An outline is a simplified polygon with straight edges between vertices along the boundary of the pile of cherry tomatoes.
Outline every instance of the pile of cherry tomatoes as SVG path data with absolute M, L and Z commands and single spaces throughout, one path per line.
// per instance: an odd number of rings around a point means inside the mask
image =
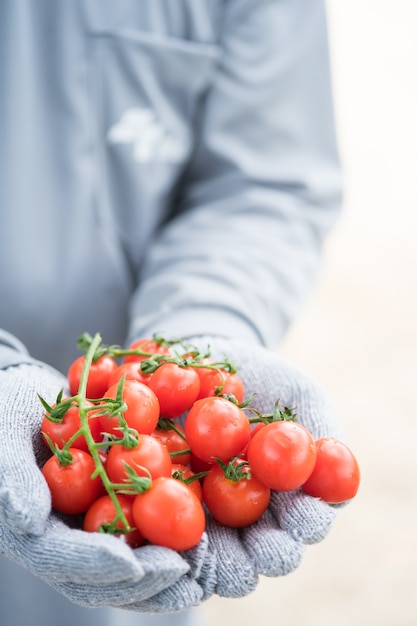
M 60 393 L 53 405 L 40 398 L 45 410 L 41 432 L 52 454 L 41 469 L 50 489 L 53 508 L 61 514 L 72 516 L 85 531 L 116 534 L 134 548 L 146 542 L 182 551 L 197 545 L 205 529 L 207 510 L 219 524 L 237 528 L 251 525 L 262 516 L 269 504 L 271 490 L 289 491 L 301 488 L 308 494 L 330 503 L 338 503 L 353 499 L 359 487 L 360 473 L 356 458 L 345 444 L 333 438 L 314 439 L 311 433 L 297 421 L 295 411 L 277 401 L 270 414 L 261 414 L 254 410 L 234 365 L 227 361 L 213 362 L 208 351 L 204 354 L 187 345 L 178 353 L 178 345 L 158 337 L 137 341 L 127 349 L 102 345 L 100 335 L 83 334 L 78 343 L 85 353 L 74 361 L 68 371 L 69 397 Z

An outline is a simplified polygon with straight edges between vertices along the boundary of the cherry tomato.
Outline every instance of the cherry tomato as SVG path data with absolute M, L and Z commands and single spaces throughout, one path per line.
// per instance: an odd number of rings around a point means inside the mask
M 244 402 L 244 388 L 242 380 L 238 376 L 237 374 L 232 374 L 224 370 L 212 369 L 208 367 L 200 367 L 195 369 L 200 379 L 200 391 L 197 399 L 200 399 L 217 395 L 220 389 L 220 395 L 225 394 L 230 394 L 234 395 L 238 403 Z M 210 361 L 206 358 L 203 362 L 205 362 L 209 365 Z
M 42 472 L 51 492 L 52 506 L 55 510 L 65 514 L 79 514 L 85 512 L 93 502 L 97 499 L 100 494 L 102 484 L 99 478 L 90 478 L 95 470 L 95 464 L 93 459 L 90 454 L 82 450 L 75 448 L 69 448 L 69 451 L 72 456 L 72 461 L 67 465 L 61 465 L 56 456 L 50 457 L 43 466 Z
M 235 404 L 224 398 L 214 396 L 196 401 L 186 417 L 184 428 L 188 444 L 194 454 L 202 460 L 210 462 L 216 457 L 226 462 L 239 454 L 247 445 L 250 438 L 250 424 L 245 414 Z
M 128 426 L 136 430 L 140 433 L 148 434 L 152 433 L 158 423 L 160 409 L 158 399 L 152 390 L 146 385 L 135 380 L 124 380 L 122 395 L 123 401 L 127 404 L 127 408 L 123 415 Z M 121 435 L 119 419 L 117 415 L 112 416 L 104 414 L 100 417 L 103 430 L 107 433 L 117 437 Z M 105 394 L 106 398 L 117 398 L 118 383 L 108 389 Z
M 177 551 L 187 550 L 197 545 L 201 538 L 205 529 L 205 515 L 203 507 L 199 500 L 183 482 L 169 477 L 162 477 L 154 480 L 150 489 L 144 493 L 136 496 L 133 503 L 133 516 L 137 527 L 145 538 L 153 544 L 167 547 Z
M 210 470 L 214 466 L 215 462 L 214 460 L 210 461 L 205 461 L 201 459 L 191 452 L 189 464 L 190 468 L 196 473 L 205 472 Z
M 51 421 L 48 417 L 48 413 L 44 416 L 41 427 L 41 431 L 43 439 L 47 444 L 46 435 L 57 447 L 62 448 L 81 427 L 81 420 L 78 406 L 74 405 L 68 409 L 61 422 Z M 90 412 L 88 421 L 91 434 L 95 442 L 99 442 L 103 440 L 102 428 L 100 418 L 94 415 L 94 412 Z M 71 447 L 82 449 L 88 452 L 88 446 L 84 436 L 80 435 L 71 443 Z M 92 403 L 86 402 L 87 406 L 93 406 Z
M 257 477 L 252 474 L 248 464 L 242 469 L 242 473 L 248 475 L 236 481 L 227 478 L 222 467 L 216 464 L 205 478 L 203 484 L 203 500 L 215 520 L 224 525 L 237 528 L 251 525 L 260 518 L 267 508 L 270 500 L 270 488 L 263 484 Z
M 292 421 L 277 421 L 269 424 L 260 429 L 250 441 L 247 451 L 247 457 L 253 473 L 266 485 L 272 489 L 280 491 L 288 491 L 298 488 L 308 479 L 314 468 L 316 457 L 316 445 L 310 432 L 300 424 Z
M 150 434 L 167 447 L 169 453 L 175 453 L 175 455 L 171 456 L 173 463 L 176 463 L 184 465 L 188 465 L 191 456 L 183 428 L 179 424 L 175 424 L 175 428 L 160 428 L 158 427 Z M 176 454 L 182 451 L 186 452 L 183 454 Z
M 245 391 L 243 382 L 241 378 L 237 374 L 233 373 L 225 372 L 225 383 L 221 393 L 224 394 L 229 394 L 234 396 L 239 404 L 244 401 Z
M 140 363 L 134 361 L 130 361 L 121 364 L 114 370 L 109 379 L 108 389 L 109 388 L 117 384 L 121 379 L 124 375 L 126 380 L 132 379 L 147 385 L 149 382 L 151 374 L 144 374 L 141 370 Z
M 140 349 L 148 354 L 145 355 L 126 355 L 123 360 L 126 362 L 140 362 L 146 359 L 150 356 L 154 354 L 160 355 L 171 356 L 171 353 L 169 349 L 166 345 L 161 345 L 157 342 L 151 339 L 147 338 L 143 338 L 135 342 L 129 346 L 129 350 L 135 350 Z
M 172 466 L 171 476 L 176 479 L 184 482 L 191 491 L 197 496 L 200 501 L 202 501 L 202 489 L 200 481 L 198 478 L 188 481 L 195 476 L 195 472 L 189 467 L 185 465 L 178 463 L 174 463 Z
M 93 502 L 86 512 L 83 522 L 83 530 L 90 532 L 100 532 L 100 527 L 104 525 L 112 523 L 116 517 L 116 508 L 112 500 L 109 495 L 104 495 Z M 143 537 L 139 530 L 136 529 L 132 510 L 133 502 L 133 498 L 121 494 L 117 494 L 117 499 L 124 515 L 132 531 L 128 532 L 116 534 L 118 536 L 131 547 L 135 548 L 139 546 L 143 543 Z M 122 519 L 116 523 L 116 528 L 125 529 Z M 103 532 L 106 532 L 104 528 Z
M 199 394 L 200 384 L 198 375 L 194 369 L 190 367 L 182 367 L 172 362 L 161 365 L 153 374 L 149 382 L 149 386 L 154 392 L 158 398 L 160 406 L 160 415 L 170 419 L 178 417 L 188 410 L 192 406 Z
M 106 467 L 108 476 L 113 483 L 123 483 L 128 477 L 125 466 L 125 463 L 134 469 L 139 476 L 148 476 L 144 468 L 146 468 L 153 479 L 162 476 L 171 476 L 172 462 L 166 447 L 156 439 L 149 435 L 142 434 L 136 447 L 132 448 L 127 448 L 121 445 L 112 445 L 109 450 L 107 457 L 107 462 Z
M 200 390 L 197 399 L 200 399 L 211 396 L 214 396 L 217 389 L 221 387 L 223 383 L 223 379 L 222 375 L 218 369 L 212 369 L 208 367 L 197 367 L 195 369 L 200 380 Z M 211 359 L 206 359 L 202 360 L 202 364 L 206 365 L 210 365 L 212 363 Z
M 88 376 L 86 394 L 88 398 L 94 399 L 101 398 L 109 387 L 109 379 L 111 374 L 117 367 L 117 362 L 109 356 L 104 355 L 96 361 L 91 364 L 90 370 Z M 76 395 L 78 392 L 82 371 L 86 357 L 83 355 L 78 358 L 71 364 L 67 374 L 67 377 L 71 395 Z
M 303 485 L 303 490 L 311 496 L 318 497 L 327 502 L 332 504 L 344 502 L 353 498 L 356 494 L 358 490 L 360 482 L 360 469 L 356 458 L 350 448 L 340 441 L 334 438 L 321 438 L 316 441 L 317 455 L 315 466 L 312 473 L 308 479 Z

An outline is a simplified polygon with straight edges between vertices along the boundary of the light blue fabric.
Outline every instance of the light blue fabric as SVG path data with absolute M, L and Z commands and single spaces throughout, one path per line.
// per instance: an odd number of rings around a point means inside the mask
M 102 0 L 2 0 L 0 10 L 0 326 L 24 343 L 32 356 L 64 371 L 79 353 L 74 346 L 79 333 L 100 331 L 107 343 L 120 343 L 158 330 L 170 336 L 214 334 L 275 346 L 302 306 L 316 277 L 323 238 L 339 214 L 341 183 L 333 121 L 324 7 L 322 0 Z M 7 626 L 27 624 L 47 626 L 58 623 L 52 607 L 62 605 L 64 615 L 78 614 L 71 624 L 145 625 L 150 618 L 137 615 L 114 620 L 115 613 L 77 609 L 1 559 L 0 613 Z M 15 576 L 20 586 L 6 586 Z M 46 609 L 46 616 L 36 616 L 35 611 Z M 17 355 L 7 351 L 13 363 Z
M 75 339 L 82 332 L 100 330 L 108 343 L 123 343 L 127 338 L 159 330 L 168 334 L 225 334 L 274 346 L 304 302 L 316 276 L 323 237 L 338 215 L 341 185 L 333 123 L 323 2 L 316 0 L 165 1 L 161 0 L 90 0 L 58 1 L 5 0 L 0 5 L 0 215 L 0 326 L 22 339 L 32 355 L 64 370 L 76 354 Z M 140 126 L 140 116 L 154 117 Z
M 138 614 L 134 612 L 111 608 L 87 609 L 74 604 L 62 595 L 56 592 L 45 583 L 21 568 L 6 560 L 0 556 L 0 613 L 2 626 L 24 626 L 28 625 L 39 626 L 156 626 L 201 626 L 201 617 L 193 610 L 167 615 L 158 615 Z

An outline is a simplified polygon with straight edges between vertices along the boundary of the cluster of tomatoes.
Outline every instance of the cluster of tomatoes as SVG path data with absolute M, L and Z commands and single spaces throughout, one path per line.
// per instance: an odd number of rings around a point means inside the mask
M 270 414 L 260 414 L 250 407 L 251 399 L 245 399 L 244 386 L 233 365 L 226 361 L 215 364 L 209 356 L 187 346 L 180 354 L 163 338 L 142 339 L 124 350 L 116 346 L 102 346 L 100 336 L 83 335 L 78 342 L 86 353 L 73 362 L 68 372 L 70 396 L 65 398 L 60 394 L 52 407 L 41 399 L 45 409 L 41 434 L 52 453 L 41 470 L 50 488 L 53 508 L 62 514 L 76 516 L 85 531 L 118 534 L 133 548 L 147 542 L 181 551 L 196 546 L 205 530 L 207 509 L 218 523 L 237 528 L 250 525 L 262 516 L 268 506 L 272 490 L 287 491 L 301 488 L 307 493 L 331 503 L 343 502 L 356 496 L 360 478 L 358 463 L 348 446 L 335 439 L 325 438 L 315 441 L 311 433 L 295 420 L 294 411 L 277 401 Z

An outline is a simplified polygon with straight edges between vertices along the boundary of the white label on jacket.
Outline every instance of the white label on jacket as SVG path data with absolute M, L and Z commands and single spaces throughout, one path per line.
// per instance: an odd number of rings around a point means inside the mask
M 152 109 L 146 108 L 132 108 L 125 111 L 120 120 L 109 129 L 107 138 L 110 143 L 117 144 L 129 143 L 133 144 L 133 159 L 141 163 L 156 161 L 167 162 L 179 162 L 186 156 L 187 146 L 178 138 L 174 136 L 165 128 Z

